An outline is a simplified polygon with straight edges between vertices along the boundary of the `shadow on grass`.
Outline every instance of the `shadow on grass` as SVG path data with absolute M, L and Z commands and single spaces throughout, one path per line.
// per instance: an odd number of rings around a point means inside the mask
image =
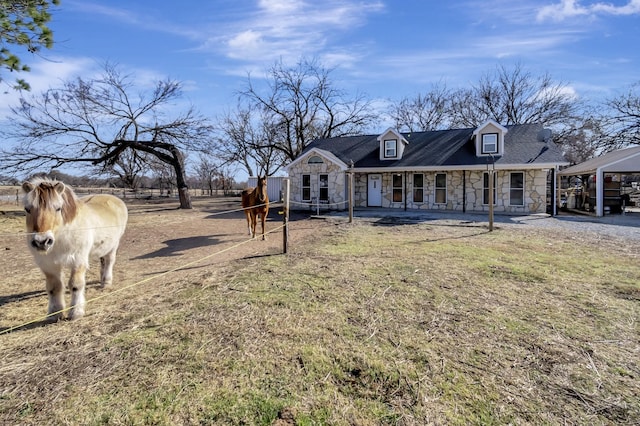
M 149 259 L 159 257 L 169 257 L 178 256 L 188 250 L 200 247 L 204 247 L 217 245 L 220 241 L 220 240 L 212 236 L 196 236 L 192 237 L 188 237 L 168 240 L 162 242 L 167 246 L 149 253 L 132 258 L 132 260 Z
M 54 321 L 50 321 L 45 319 L 43 319 L 23 325 L 10 327 L 6 327 L 0 326 L 0 337 L 5 334 L 9 334 L 21 331 L 26 331 L 40 328 L 55 323 Z
M 39 290 L 37 291 L 33 291 L 4 296 L 0 296 L 0 307 L 6 304 L 19 302 L 31 299 L 33 298 L 45 296 L 46 292 L 43 290 Z

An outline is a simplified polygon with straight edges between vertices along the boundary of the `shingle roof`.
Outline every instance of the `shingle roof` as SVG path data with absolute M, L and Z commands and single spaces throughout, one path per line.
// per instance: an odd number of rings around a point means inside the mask
M 316 148 L 331 152 L 347 165 L 352 159 L 356 168 L 399 167 L 397 168 L 440 166 L 487 165 L 487 157 L 477 157 L 472 136 L 475 128 L 424 132 L 402 133 L 409 143 L 406 147 L 402 158 L 398 160 L 380 160 L 378 135 L 349 136 L 315 140 L 305 150 Z M 548 163 L 568 164 L 559 148 L 552 141 L 546 142 L 540 137 L 543 126 L 536 124 L 506 126 L 504 156 L 495 156 L 495 164 L 522 164 Z

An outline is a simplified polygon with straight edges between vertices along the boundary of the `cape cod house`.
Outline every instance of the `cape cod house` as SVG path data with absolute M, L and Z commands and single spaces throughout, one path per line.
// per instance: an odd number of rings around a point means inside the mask
M 476 128 L 424 132 L 404 133 L 389 129 L 378 135 L 339 137 L 315 140 L 286 169 L 290 179 L 291 209 L 312 208 L 341 210 L 348 208 L 349 174 L 353 174 L 354 208 L 375 207 L 409 209 L 428 209 L 478 212 L 489 211 L 489 176 L 493 176 L 494 211 L 517 214 L 545 213 L 548 207 L 555 206 L 556 176 L 559 167 L 569 164 L 551 138 L 551 131 L 536 124 L 502 126 L 491 119 Z

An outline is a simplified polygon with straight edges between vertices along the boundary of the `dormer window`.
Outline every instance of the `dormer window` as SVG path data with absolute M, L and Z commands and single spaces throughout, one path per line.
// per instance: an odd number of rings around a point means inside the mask
M 384 157 L 387 158 L 395 158 L 397 155 L 397 140 L 395 139 L 392 139 L 388 140 L 384 140 Z
M 476 156 L 500 156 L 504 155 L 504 148 L 505 136 L 508 132 L 509 129 L 490 119 L 474 130 L 472 138 L 476 152 Z
M 377 137 L 379 144 L 379 159 L 382 161 L 395 161 L 401 159 L 409 142 L 403 135 L 394 129 L 389 128 Z
M 498 152 L 498 133 L 487 133 L 482 135 L 482 146 L 481 150 L 482 154 L 494 154 Z

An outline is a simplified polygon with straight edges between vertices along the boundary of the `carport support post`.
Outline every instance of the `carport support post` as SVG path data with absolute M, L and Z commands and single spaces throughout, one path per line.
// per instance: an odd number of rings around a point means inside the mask
M 493 231 L 494 219 L 494 182 L 495 162 L 493 155 L 489 154 L 491 155 L 491 167 L 488 171 L 489 185 L 489 231 Z
M 349 173 L 348 171 L 348 193 L 349 201 L 348 199 L 349 207 L 349 223 L 353 223 L 353 198 L 354 200 L 353 192 L 354 184 L 353 186 L 354 174 L 351 170 Z
M 283 212 L 283 254 L 286 254 L 288 249 L 288 223 L 289 209 L 290 187 L 290 182 L 289 178 L 283 179 L 285 184 L 285 188 Z

